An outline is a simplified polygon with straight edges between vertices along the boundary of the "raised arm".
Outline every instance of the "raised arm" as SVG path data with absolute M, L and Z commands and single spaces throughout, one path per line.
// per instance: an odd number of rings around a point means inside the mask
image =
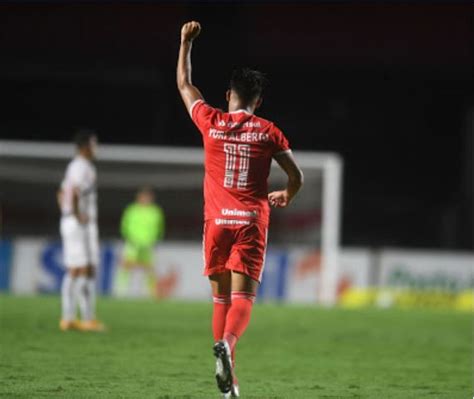
M 286 189 L 279 191 L 275 191 L 268 194 L 268 199 L 271 206 L 278 207 L 287 207 L 302 186 L 304 181 L 303 173 L 296 163 L 292 153 L 289 151 L 274 155 L 274 158 L 287 175 L 288 176 L 288 180 Z
M 191 73 L 192 75 L 191 58 L 191 52 L 193 40 L 199 35 L 201 28 L 200 23 L 193 21 L 184 24 L 181 30 L 181 42 L 177 67 L 177 86 L 187 110 L 190 111 L 190 107 L 196 100 L 203 99 L 203 97 L 199 90 L 192 84 Z

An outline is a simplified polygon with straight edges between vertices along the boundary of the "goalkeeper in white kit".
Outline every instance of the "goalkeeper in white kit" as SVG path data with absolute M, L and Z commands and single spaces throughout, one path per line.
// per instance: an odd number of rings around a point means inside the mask
M 97 141 L 95 133 L 87 130 L 82 130 L 77 133 L 75 140 L 77 151 L 75 156 L 68 165 L 58 195 L 58 200 L 61 211 L 60 230 L 63 247 L 64 263 L 67 269 L 63 279 L 61 291 L 62 307 L 62 314 L 60 322 L 60 329 L 64 331 L 70 330 L 93 331 L 105 331 L 104 325 L 96 319 L 95 310 L 96 285 L 95 280 L 96 268 L 99 262 L 99 246 L 97 220 L 97 210 L 96 171 L 93 161 L 95 156 Z M 76 306 L 79 306 L 80 320 L 76 320 Z

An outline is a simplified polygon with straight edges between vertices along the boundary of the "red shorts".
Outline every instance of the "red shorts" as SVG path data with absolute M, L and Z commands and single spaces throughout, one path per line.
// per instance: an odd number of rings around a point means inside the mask
M 260 223 L 252 223 L 248 225 L 228 225 L 216 223 L 216 220 L 207 220 L 204 225 L 203 247 L 204 261 L 204 276 L 222 273 L 227 270 L 231 270 L 245 274 L 254 280 L 260 281 L 263 272 L 266 248 L 268 228 L 266 224 Z

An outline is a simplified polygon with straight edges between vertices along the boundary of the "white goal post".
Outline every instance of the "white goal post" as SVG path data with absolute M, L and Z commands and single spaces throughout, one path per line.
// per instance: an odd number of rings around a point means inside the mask
M 336 153 L 294 151 L 295 159 L 303 170 L 318 170 L 322 175 L 322 182 L 321 239 L 319 243 L 322 257 L 321 282 L 321 291 L 318 296 L 320 303 L 327 305 L 333 305 L 337 299 L 338 260 L 339 249 L 342 182 L 342 171 L 343 165 L 341 157 Z M 203 148 L 167 147 L 107 144 L 100 143 L 99 148 L 98 159 L 104 162 L 134 164 L 144 163 L 151 164 L 188 165 L 203 165 Z M 74 148 L 72 144 L 68 143 L 0 140 L 0 160 L 10 158 L 25 159 L 67 160 L 73 156 Z M 0 181 L 11 181 L 15 179 L 26 180 L 25 171 L 4 168 L 0 162 Z M 274 161 L 273 168 L 277 167 Z

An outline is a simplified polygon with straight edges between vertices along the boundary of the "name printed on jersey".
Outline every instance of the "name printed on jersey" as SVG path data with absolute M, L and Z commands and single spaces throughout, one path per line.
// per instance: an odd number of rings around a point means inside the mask
M 268 133 L 254 132 L 240 132 L 242 133 L 234 132 L 227 132 L 213 128 L 209 128 L 209 137 L 214 139 L 234 141 L 241 142 L 265 142 L 269 141 L 270 137 Z

